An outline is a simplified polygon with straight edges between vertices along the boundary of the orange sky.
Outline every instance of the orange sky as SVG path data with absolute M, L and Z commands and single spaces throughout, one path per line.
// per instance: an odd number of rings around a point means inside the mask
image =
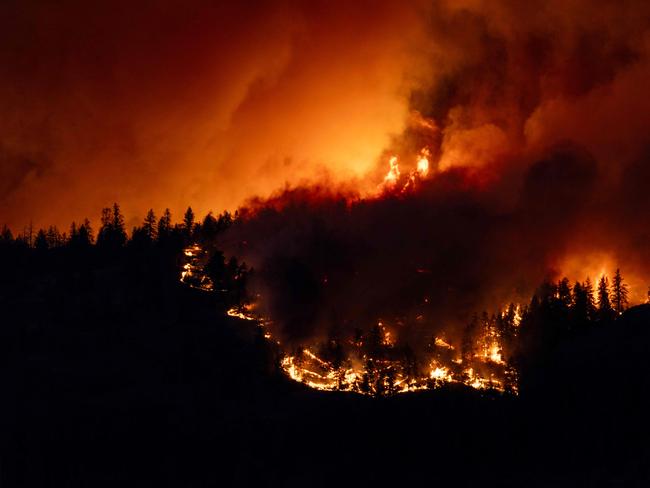
M 592 155 L 612 183 L 633 166 L 643 179 L 650 121 L 649 10 L 646 1 L 596 2 L 583 0 L 518 2 L 469 0 L 430 2 L 265 1 L 252 3 L 166 0 L 146 2 L 49 2 L 8 0 L 0 6 L 0 222 L 19 230 L 31 220 L 37 227 L 54 223 L 66 229 L 71 221 L 89 217 L 96 225 L 101 208 L 119 201 L 131 226 L 137 224 L 150 206 L 159 214 L 167 206 L 177 215 L 189 204 L 201 215 L 210 210 L 234 209 L 248 198 L 307 181 L 328 181 L 334 186 L 373 187 L 386 166 L 386 149 L 405 154 L 429 145 L 435 168 L 446 169 L 462 166 L 487 169 L 495 174 L 522 171 L 558 142 L 571 141 Z M 520 186 L 516 182 L 499 192 L 505 199 Z
M 416 71 L 412 49 L 420 27 L 417 6 L 402 6 L 395 2 L 261 2 L 253 4 L 166 1 L 134 5 L 130 2 L 47 2 L 4 2 L 0 9 L 0 64 L 5 72 L 0 79 L 0 221 L 18 229 L 31 220 L 37 225 L 57 224 L 66 228 L 72 219 L 96 218 L 101 208 L 117 200 L 134 224 L 151 206 L 158 211 L 170 206 L 176 214 L 190 204 L 200 213 L 238 206 L 248 197 L 326 174 L 339 181 L 361 176 L 372 166 L 392 135 L 401 133 L 408 110 L 409 72 Z

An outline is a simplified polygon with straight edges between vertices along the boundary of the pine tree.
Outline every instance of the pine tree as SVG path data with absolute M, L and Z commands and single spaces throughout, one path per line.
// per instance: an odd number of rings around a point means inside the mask
M 218 235 L 219 229 L 217 220 L 210 211 L 205 217 L 202 224 L 201 229 L 201 236 L 205 239 L 209 241 Z
M 120 206 L 116 203 L 114 203 L 113 208 L 113 231 L 115 235 L 115 239 L 116 243 L 119 247 L 123 246 L 127 240 L 127 236 L 125 228 L 124 218 L 120 211 Z
M 89 247 L 92 243 L 92 230 L 90 226 L 90 222 L 86 218 L 83 224 L 77 226 L 75 222 L 72 222 L 70 230 L 70 237 L 67 244 L 71 247 L 77 249 L 85 248 Z
M 36 249 L 40 251 L 44 251 L 48 249 L 49 247 L 48 241 L 46 233 L 43 229 L 39 229 L 37 233 L 34 243 L 35 250 Z
M 585 281 L 582 285 L 587 301 L 587 315 L 590 322 L 596 319 L 596 311 L 597 309 L 594 296 L 594 288 L 592 282 L 588 276 Z
M 69 243 L 71 243 L 78 239 L 78 231 L 77 226 L 75 221 L 74 220 L 71 224 L 70 229 L 70 234 Z
M 194 219 L 195 217 L 192 209 L 189 205 L 184 215 L 183 224 L 183 229 L 187 237 L 189 238 L 192 236 L 192 232 L 194 227 Z
M 573 288 L 573 305 L 571 311 L 571 319 L 573 326 L 580 328 L 580 327 L 584 327 L 588 324 L 590 320 L 589 299 L 584 285 L 576 281 Z
M 612 319 L 614 314 L 611 304 L 609 292 L 609 282 L 607 276 L 602 276 L 598 284 L 598 313 L 600 321 L 608 321 Z
M 6 244 L 12 243 L 14 239 L 11 230 L 5 225 L 3 225 L 2 229 L 0 232 L 0 241 Z
M 572 293 L 570 285 L 569 279 L 565 277 L 560 281 L 558 282 L 557 289 L 558 300 L 564 308 L 568 310 L 571 306 L 573 300 Z
M 158 235 L 157 229 L 156 218 L 153 209 L 150 209 L 147 214 L 144 220 L 143 227 L 142 227 L 144 234 L 149 242 L 154 242 L 157 238 L 157 233 Z
M 612 283 L 612 297 L 613 307 L 615 311 L 619 315 L 623 313 L 628 304 L 628 287 L 624 282 L 619 269 L 617 269 L 614 277 Z
M 169 237 L 171 233 L 171 213 L 169 209 L 170 208 L 166 208 L 162 216 L 159 221 L 158 226 L 158 242 L 162 242 L 166 241 Z
M 33 224 L 31 220 L 28 226 L 23 229 L 23 241 L 27 246 L 31 248 L 34 244 L 33 239 L 34 241 Z
M 93 244 L 94 238 L 93 231 L 89 220 L 86 218 L 81 226 L 79 226 L 78 233 L 79 238 L 79 242 L 82 247 L 88 247 Z
M 233 219 L 231 215 L 228 211 L 225 211 L 219 216 L 218 221 L 218 227 L 220 231 L 226 230 L 228 228 L 232 225 L 233 221 Z
M 58 247 L 62 245 L 64 240 L 64 236 L 59 232 L 57 226 L 50 226 L 46 232 L 46 236 L 48 243 L 48 248 L 54 248 Z
M 98 236 L 98 245 L 102 247 L 113 249 L 119 248 L 124 246 L 127 240 L 127 236 L 125 228 L 124 219 L 120 211 L 119 205 L 115 203 L 112 208 L 104 208 L 102 211 L 102 215 L 101 220 L 102 224 Z
M 573 305 L 571 309 L 571 319 L 574 325 L 578 327 L 584 326 L 589 320 L 589 316 L 587 312 L 587 295 L 583 286 L 577 280 L 573 286 Z

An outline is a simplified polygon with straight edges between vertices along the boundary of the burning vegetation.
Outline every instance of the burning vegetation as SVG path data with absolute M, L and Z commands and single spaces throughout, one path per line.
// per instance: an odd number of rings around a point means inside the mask
M 255 323 L 264 337 L 276 349 L 278 366 L 291 379 L 316 389 L 328 391 L 346 391 L 376 396 L 390 395 L 440 387 L 452 383 L 458 383 L 477 389 L 486 389 L 518 394 L 518 374 L 516 364 L 526 362 L 531 339 L 535 348 L 543 347 L 569 333 L 581 333 L 589 328 L 614 321 L 628 306 L 628 287 L 617 269 L 610 288 L 608 276 L 600 276 L 596 293 L 589 278 L 571 285 L 566 277 L 556 283 L 545 282 L 538 290 L 528 305 L 511 304 L 494 314 L 475 314 L 464 330 L 459 344 L 452 344 L 442 337 L 434 335 L 429 338 L 423 353 L 416 354 L 415 349 L 399 338 L 399 328 L 406 325 L 398 320 L 393 327 L 381 320 L 367 330 L 356 329 L 351 336 L 332 335 L 324 340 L 292 347 L 275 338 L 272 332 L 273 321 L 257 315 L 255 304 L 241 304 L 227 310 L 228 316 Z M 191 287 L 210 292 L 215 289 L 206 273 L 205 253 L 195 244 L 185 250 L 186 259 L 180 280 Z M 555 329 L 549 330 L 548 324 L 541 325 L 550 318 Z
M 502 359 L 500 343 L 493 337 L 468 338 L 468 350 L 460 351 L 439 337 L 432 337 L 427 349 L 426 360 L 422 364 L 409 344 L 402 343 L 394 337 L 383 322 L 379 322 L 368 331 L 356 330 L 353 337 L 348 339 L 330 338 L 323 342 L 308 346 L 299 346 L 288 352 L 282 352 L 280 364 L 283 371 L 292 379 L 316 389 L 334 391 L 349 391 L 378 396 L 434 388 L 453 382 L 462 383 L 478 389 L 488 388 L 516 393 L 516 379 L 514 373 Z M 248 313 L 232 309 L 227 314 L 237 317 L 257 321 L 260 327 L 265 328 L 265 322 Z M 266 332 L 265 337 L 271 341 L 271 334 Z
M 264 273 L 251 272 L 245 265 L 226 265 L 221 250 L 211 256 L 197 243 L 186 248 L 181 281 L 193 287 L 214 292 L 213 280 L 223 281 L 223 275 L 232 276 L 230 283 L 241 287 L 227 315 L 255 323 L 263 336 L 274 349 L 276 366 L 292 379 L 319 390 L 352 392 L 380 396 L 434 388 L 453 383 L 514 394 L 518 393 L 518 366 L 527 364 L 526 352 L 549 342 L 556 342 L 564 335 L 582 331 L 596 324 L 613 321 L 627 307 L 629 291 L 618 270 L 610 285 L 607 276 L 600 276 L 596 292 L 590 279 L 572 284 L 565 278 L 555 282 L 547 281 L 535 291 L 531 301 L 495 307 L 487 303 L 487 311 L 478 314 L 476 309 L 455 310 L 461 304 L 474 307 L 486 301 L 468 301 L 453 290 L 441 291 L 437 282 L 433 286 L 441 296 L 435 301 L 428 297 L 434 277 L 429 266 L 416 266 L 412 273 L 416 277 L 409 288 L 421 297 L 408 303 L 397 295 L 398 307 L 378 307 L 381 312 L 377 315 L 367 311 L 367 302 L 350 300 L 347 304 L 337 303 L 337 308 L 346 310 L 346 317 L 324 320 L 321 315 L 310 315 L 317 324 L 295 323 L 296 319 L 304 320 L 309 314 L 293 313 L 311 299 L 311 307 L 321 310 L 333 303 L 324 291 L 334 283 L 348 287 L 345 281 L 359 274 L 358 270 L 344 272 L 325 265 L 316 284 L 305 278 L 303 269 L 295 270 L 296 263 L 271 262 L 271 276 L 276 278 L 273 299 L 285 291 L 295 302 L 275 316 L 263 291 Z M 390 157 L 388 171 L 374 196 L 355 205 L 377 204 L 394 199 L 405 206 L 426 185 L 429 172 L 428 150 L 423 149 L 414 160 L 413 169 L 402 171 L 396 156 Z M 238 240 L 238 226 L 246 226 L 246 212 L 241 223 L 235 220 L 225 239 L 235 239 L 245 255 L 250 242 Z M 241 289 L 242 282 L 253 283 L 253 292 Z M 287 284 L 276 280 L 283 273 L 289 273 Z M 540 325 L 552 316 L 553 329 Z M 365 287 L 373 287 L 367 276 L 360 279 Z M 454 300 L 452 309 L 444 307 L 448 300 Z M 221 292 L 228 293 L 228 286 L 221 284 Z M 311 286 L 313 296 L 304 293 Z M 298 289 L 291 287 L 292 282 L 298 282 Z M 470 318 L 461 323 L 462 316 Z M 360 263 L 348 261 L 353 266 Z

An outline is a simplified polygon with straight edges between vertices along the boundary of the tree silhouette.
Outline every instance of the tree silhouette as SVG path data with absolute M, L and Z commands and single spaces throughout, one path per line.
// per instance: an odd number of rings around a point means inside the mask
M 602 276 L 599 281 L 598 286 L 598 314 L 599 320 L 606 322 L 611 320 L 614 315 L 614 311 L 611 305 L 610 297 L 609 292 L 609 281 L 606 276 Z
M 571 307 L 573 301 L 572 292 L 569 281 L 565 276 L 563 279 L 558 282 L 557 289 L 557 295 L 561 305 L 567 310 Z
M 210 211 L 203 220 L 201 227 L 201 231 L 200 233 L 203 240 L 210 241 L 216 237 L 219 231 L 218 221 L 213 215 Z
M 62 246 L 65 242 L 66 238 L 65 234 L 61 234 L 56 226 L 49 226 L 49 227 L 46 233 L 46 237 L 48 242 L 48 248 L 56 248 Z
M 75 221 L 74 220 L 71 224 L 70 229 L 70 242 L 73 239 L 77 238 L 78 234 L 78 231 L 77 226 Z
M 93 240 L 92 229 L 89 220 L 85 219 L 83 224 L 77 227 L 76 223 L 72 222 L 70 229 L 70 236 L 67 243 L 69 247 L 76 249 L 85 249 L 91 247 Z
M 156 218 L 153 209 L 150 209 L 145 217 L 144 222 L 142 228 L 145 235 L 148 241 L 152 242 L 156 241 L 157 237 L 157 232 L 158 234 L 157 227 Z
M 36 250 L 40 251 L 44 251 L 48 249 L 49 245 L 46 233 L 43 229 L 39 229 L 39 230 L 36 235 L 36 237 L 34 241 L 34 246 Z
M 98 246 L 107 249 L 114 250 L 123 247 L 127 241 L 127 236 L 124 224 L 124 218 L 120 211 L 119 205 L 115 202 L 112 208 L 105 208 L 102 210 L 101 225 L 97 240 Z
M 0 232 L 0 240 L 6 242 L 10 242 L 14 240 L 13 235 L 11 231 L 7 225 L 3 225 L 2 229 Z
M 150 208 L 145 218 L 141 227 L 134 227 L 132 233 L 131 239 L 129 242 L 130 246 L 137 248 L 143 251 L 152 246 L 152 244 L 157 240 L 157 225 L 155 216 L 153 210 Z
M 188 239 L 192 237 L 195 216 L 192 209 L 189 205 L 184 215 L 183 222 L 183 229 L 185 234 Z
M 231 215 L 228 211 L 225 211 L 219 216 L 218 221 L 218 226 L 220 231 L 222 231 L 228 228 L 232 225 L 233 221 L 233 219 Z
M 28 247 L 33 247 L 34 241 L 33 225 L 31 221 L 30 221 L 29 225 L 23 228 L 22 239 L 22 240 L 26 245 Z
M 612 282 L 612 301 L 613 307 L 615 312 L 620 315 L 624 311 L 628 304 L 628 287 L 624 282 L 619 269 L 617 269 Z
M 78 231 L 79 241 L 81 245 L 85 247 L 89 246 L 93 243 L 94 239 L 92 228 L 89 221 L 86 217 L 83 224 L 79 227 Z
M 227 284 L 225 279 L 226 273 L 226 264 L 224 255 L 221 251 L 217 251 L 212 254 L 205 267 L 205 270 L 212 282 L 217 293 L 221 292 L 226 289 Z
M 589 321 L 594 321 L 596 318 L 596 313 L 597 309 L 595 300 L 594 295 L 594 288 L 590 278 L 588 276 L 585 281 L 582 285 L 586 297 L 587 303 L 587 314 Z
M 166 208 L 162 216 L 159 221 L 157 230 L 158 234 L 158 242 L 163 243 L 167 241 L 171 234 L 172 227 L 171 224 L 171 213 L 169 209 L 170 208 Z
M 578 328 L 583 328 L 587 326 L 590 320 L 589 299 L 584 285 L 576 281 L 573 288 L 573 306 L 571 312 L 571 317 L 573 325 Z

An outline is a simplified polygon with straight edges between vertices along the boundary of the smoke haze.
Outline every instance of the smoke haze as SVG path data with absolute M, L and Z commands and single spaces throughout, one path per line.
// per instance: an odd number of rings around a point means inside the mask
M 0 52 L 0 221 L 19 229 L 28 222 L 66 226 L 73 219 L 96 218 L 100 208 L 118 200 L 134 225 L 149 208 L 171 207 L 176 216 L 190 203 L 198 213 L 241 206 L 245 217 L 230 233 L 227 246 L 258 269 L 258 288 L 268 296 L 264 306 L 294 335 L 311 334 L 304 324 L 322 325 L 435 309 L 440 321 L 460 321 L 479 307 L 527 296 L 544 277 L 595 278 L 620 266 L 631 285 L 635 302 L 644 298 L 650 269 L 648 250 L 650 219 L 648 128 L 650 124 L 650 6 L 644 1 L 572 1 L 304 2 L 297 1 L 244 3 L 182 2 L 166 1 L 133 5 L 129 2 L 4 2 L 1 9 Z M 421 149 L 430 151 L 431 175 L 407 195 L 377 195 L 391 155 L 398 155 L 403 176 L 413 169 Z

